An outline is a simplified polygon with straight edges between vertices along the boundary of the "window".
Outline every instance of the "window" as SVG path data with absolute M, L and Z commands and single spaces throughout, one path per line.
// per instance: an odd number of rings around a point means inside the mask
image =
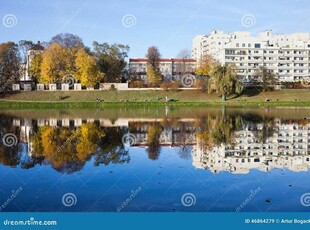
M 236 43 L 236 47 L 239 47 L 239 43 Z
M 249 42 L 248 45 L 249 49 L 251 46 L 251 44 Z
M 244 48 L 246 46 L 245 43 L 242 43 L 242 47 Z
M 261 48 L 261 45 L 259 43 L 255 43 L 254 47 L 257 48 Z

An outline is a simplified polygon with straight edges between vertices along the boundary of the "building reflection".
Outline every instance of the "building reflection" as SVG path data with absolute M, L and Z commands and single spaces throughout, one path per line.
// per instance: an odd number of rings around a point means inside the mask
M 266 172 L 276 168 L 281 169 L 287 169 L 295 172 L 306 171 L 310 168 L 310 123 L 307 119 L 301 120 L 288 120 L 271 118 L 266 120 L 258 119 L 252 120 L 242 117 L 230 117 L 224 116 L 219 118 L 169 119 L 118 119 L 114 120 L 104 119 L 96 120 L 92 119 L 64 118 L 59 119 L 53 118 L 35 120 L 23 118 L 12 118 L 11 123 L 6 125 L 13 126 L 9 129 L 16 130 L 19 143 L 19 148 L 14 156 L 19 155 L 21 159 L 15 163 L 27 165 L 23 168 L 34 167 L 35 164 L 42 163 L 43 159 L 50 159 L 57 170 L 64 171 L 63 167 L 72 167 L 72 161 L 77 163 L 76 171 L 81 169 L 85 163 L 93 156 L 95 160 L 94 166 L 105 165 L 112 163 L 128 163 L 130 159 L 129 155 L 133 148 L 145 148 L 150 160 L 157 160 L 163 147 L 179 148 L 179 157 L 193 160 L 192 165 L 196 168 L 209 170 L 213 173 L 227 172 L 239 174 L 247 174 L 250 170 L 255 169 Z M 38 133 L 47 126 L 58 130 L 54 135 L 54 140 L 57 135 L 63 135 L 62 139 L 55 140 L 55 143 L 64 143 L 68 138 L 73 144 L 63 146 L 62 151 L 51 146 L 50 153 L 37 154 L 43 152 L 42 143 L 38 143 Z M 130 149 L 125 149 L 122 138 L 128 132 L 132 134 L 135 139 Z M 70 162 L 65 158 L 58 158 L 54 155 L 67 154 L 70 153 L 75 154 L 75 158 L 70 158 Z M 80 133 L 82 129 L 90 128 L 84 131 L 85 135 L 72 137 L 72 132 Z M 55 157 L 59 162 L 55 163 Z M 66 150 L 66 153 L 61 153 Z
M 238 174 L 247 174 L 251 169 L 255 169 L 266 172 L 276 168 L 281 169 L 288 169 L 296 172 L 307 171 L 310 166 L 309 156 L 310 152 L 310 124 L 302 125 L 295 123 L 281 123 L 281 119 L 275 119 L 274 130 L 273 134 L 264 141 L 261 140 L 257 134 L 262 134 L 263 130 L 262 124 L 258 124 L 254 125 L 248 124 L 241 130 L 235 133 L 234 143 L 231 145 L 226 145 L 215 146 L 210 149 L 202 148 L 202 140 L 197 139 L 197 144 L 193 151 L 193 166 L 197 168 L 207 169 L 214 173 L 219 173 L 225 171 Z

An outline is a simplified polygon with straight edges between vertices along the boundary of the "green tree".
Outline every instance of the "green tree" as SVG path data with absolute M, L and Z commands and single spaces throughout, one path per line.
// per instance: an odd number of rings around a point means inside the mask
M 92 87 L 94 87 L 104 76 L 105 75 L 99 71 L 97 64 L 96 66 L 96 61 L 94 57 L 90 54 L 86 52 L 87 51 L 83 48 L 77 52 L 76 57 L 76 66 L 77 70 L 76 72 L 77 80 L 79 80 L 83 86 Z
M 149 86 L 154 87 L 158 87 L 160 83 L 162 80 L 160 72 L 150 64 L 148 64 L 147 69 L 147 79 Z
M 264 92 L 268 91 L 269 89 L 273 89 L 274 86 L 276 82 L 276 76 L 272 71 L 272 70 L 265 68 L 267 67 L 261 66 L 256 70 L 254 77 L 257 79 L 257 83 L 260 84 Z
M 105 76 L 104 80 L 107 82 L 113 83 L 120 82 L 124 81 L 127 77 L 126 76 L 126 68 L 127 64 L 125 60 L 128 57 L 129 47 L 128 45 L 118 44 L 114 44 L 110 45 L 107 43 L 103 43 L 101 44 L 95 41 L 94 40 L 93 45 L 94 55 L 97 61 L 97 64 L 100 71 L 105 74 Z
M 225 64 L 226 65 L 217 65 L 214 69 L 211 75 L 211 79 L 210 84 L 213 84 L 217 93 L 221 94 L 223 102 L 227 100 L 226 99 L 228 95 L 236 93 L 237 94 L 241 94 L 243 89 L 243 86 L 239 78 L 241 78 L 237 75 L 237 71 L 235 67 L 236 66 L 233 66 Z

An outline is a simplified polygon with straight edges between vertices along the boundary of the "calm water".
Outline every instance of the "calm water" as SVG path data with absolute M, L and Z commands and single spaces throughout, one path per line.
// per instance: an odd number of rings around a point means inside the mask
M 153 109 L 149 108 L 128 109 L 79 110 L 0 111 L 0 211 L 34 212 L 49 211 L 158 212 L 209 211 L 310 211 L 309 200 L 310 194 L 310 112 L 309 108 L 176 108 L 165 107 Z

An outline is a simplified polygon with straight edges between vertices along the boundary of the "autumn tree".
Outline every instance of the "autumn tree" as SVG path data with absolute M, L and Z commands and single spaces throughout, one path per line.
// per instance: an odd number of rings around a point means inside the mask
M 77 51 L 76 48 L 67 48 L 57 43 L 51 43 L 44 51 L 42 55 L 41 75 L 39 79 L 40 83 L 46 84 L 51 83 L 61 83 L 66 75 L 75 73 L 76 70 L 75 61 Z
M 224 64 L 226 65 L 217 65 L 214 69 L 211 76 L 211 80 L 209 84 L 212 84 L 216 92 L 222 95 L 222 101 L 226 101 L 227 96 L 234 93 L 241 94 L 243 87 L 242 83 L 240 82 L 240 78 L 237 73 L 237 70 L 235 66 Z
M 272 71 L 272 70 L 265 68 L 267 67 L 261 66 L 256 70 L 254 77 L 257 79 L 257 83 L 259 83 L 263 90 L 265 92 L 270 89 L 272 89 L 276 82 L 276 76 Z
M 111 45 L 107 43 L 99 43 L 95 41 L 93 43 L 93 52 L 96 59 L 99 70 L 105 74 L 104 81 L 112 83 L 115 82 L 121 82 L 125 80 L 126 76 L 126 66 L 127 64 L 125 58 L 128 58 L 129 47 L 128 45 L 118 44 L 113 44 Z
M 196 74 L 199 75 L 206 76 L 210 76 L 215 67 L 218 66 L 219 63 L 210 55 L 206 54 L 208 55 L 204 55 L 202 59 L 200 60 L 198 64 L 198 68 L 196 70 Z
M 8 42 L 6 43 L 1 43 L 0 46 L 0 83 L 1 87 L 0 91 L 4 91 L 10 88 L 10 85 L 19 79 L 20 75 L 20 58 L 19 54 L 18 45 L 12 42 Z
M 39 82 L 44 84 L 61 82 L 62 77 L 67 74 L 66 51 L 65 47 L 62 46 L 56 43 L 52 43 L 43 53 L 42 55 L 42 59 L 41 74 L 39 80 Z
M 27 61 L 27 55 L 28 57 L 27 53 L 29 49 L 30 50 L 33 46 L 35 44 L 31 41 L 27 40 L 20 40 L 18 44 L 19 50 L 21 61 L 22 63 L 26 63 Z
M 61 33 L 56 35 L 51 39 L 50 43 L 56 43 L 66 48 L 74 48 L 79 49 L 84 46 L 82 39 L 78 36 L 73 34 L 67 33 Z
M 191 57 L 191 54 L 189 50 L 185 49 L 183 50 L 182 50 L 178 53 L 177 57 L 179 60 L 176 64 L 176 72 L 180 75 L 178 76 L 182 76 L 188 73 L 190 73 L 194 70 L 192 70 L 192 66 L 188 63 L 188 59 L 192 58 Z
M 90 54 L 83 48 L 77 52 L 75 61 L 77 70 L 76 73 L 77 80 L 79 80 L 83 86 L 92 87 L 94 87 L 104 76 L 105 75 L 101 72 L 96 64 L 96 61 L 94 57 Z
M 146 56 L 147 60 L 147 64 L 152 66 L 153 68 L 157 70 L 159 67 L 159 63 L 161 56 L 161 55 L 157 47 L 156 46 L 152 46 L 148 48 Z
M 160 72 L 150 64 L 148 64 L 147 67 L 147 79 L 149 86 L 154 87 L 158 87 L 162 79 L 161 76 Z
M 42 54 L 38 54 L 36 55 L 32 58 L 30 66 L 28 70 L 28 74 L 32 76 L 32 78 L 36 80 L 37 81 L 41 78 L 41 74 L 42 58 Z

